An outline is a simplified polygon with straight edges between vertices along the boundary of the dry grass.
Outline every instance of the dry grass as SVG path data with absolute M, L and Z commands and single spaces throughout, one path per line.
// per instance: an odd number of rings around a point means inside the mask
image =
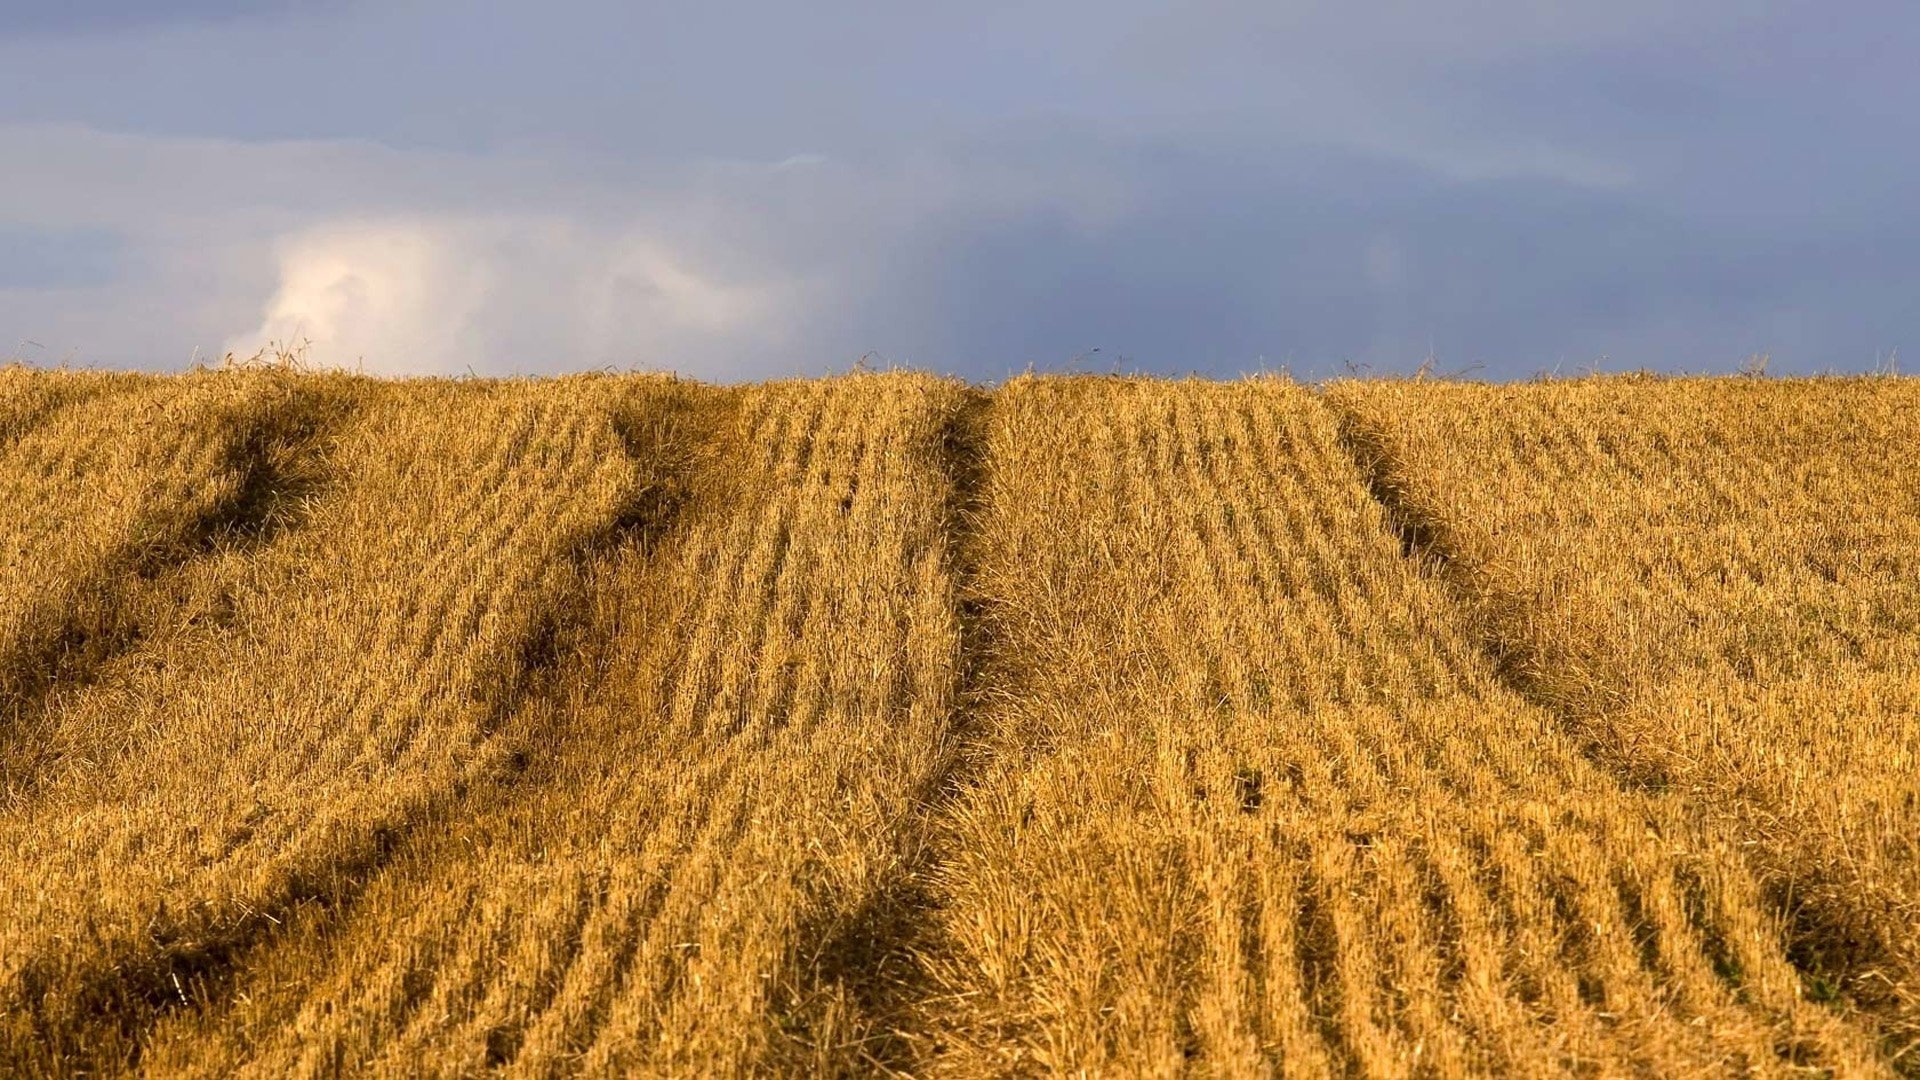
M 353 411 L 325 451 L 333 488 L 265 544 L 212 562 L 192 590 L 204 610 L 121 656 L 84 691 L 55 701 L 33 749 L 41 774 L 0 820 L 8 879 L 0 890 L 0 1040 L 7 1058 L 22 1065 L 112 1049 L 84 1020 L 136 1018 L 301 903 L 345 891 L 407 827 L 496 757 L 489 733 L 566 557 L 604 532 L 644 487 L 641 467 L 623 451 L 608 405 L 616 388 L 604 379 L 533 386 L 340 386 Z M 221 386 L 245 385 L 251 376 L 221 376 Z
M 154 381 L 151 377 L 135 374 L 80 372 L 45 373 L 22 365 L 0 366 L 0 448 L 4 448 L 62 407 L 113 391 L 149 385 Z
M 1920 383 L 1888 378 L 1788 381 L 1634 379 L 1514 387 L 1348 384 L 1334 393 L 1408 518 L 1429 532 L 1481 614 L 1492 647 L 1622 775 L 1682 792 L 1730 821 L 1793 921 L 1793 950 L 1820 994 L 1838 992 L 1888 1017 L 1896 1051 L 1920 1035 L 1920 717 L 1920 477 L 1909 460 L 1920 441 Z
M 0 769 L 0 1073 L 230 1076 L 601 1075 L 1881 1075 L 1900 1068 L 1913 999 L 1915 658 L 1920 656 L 1920 489 L 1895 447 L 1917 445 L 1911 382 L 1599 381 L 1502 388 L 1406 384 L 1020 379 L 989 393 L 911 374 L 716 389 L 655 377 L 404 384 L 256 369 L 164 378 L 0 371 Z
M 583 620 L 566 637 L 556 681 L 501 731 L 526 761 L 524 773 L 474 792 L 410 844 L 341 919 L 319 920 L 242 972 L 240 1009 L 184 1019 L 157 1039 L 170 1064 L 213 1073 L 467 1073 L 502 1064 L 539 1075 L 569 1064 L 595 1073 L 813 1071 L 856 1066 L 876 1034 L 851 983 L 863 911 L 882 899 L 904 859 L 902 825 L 943 766 L 958 642 L 946 546 L 942 424 L 958 391 L 927 378 L 880 377 L 723 393 L 697 406 L 704 435 L 673 522 L 585 569 Z
M 1296 385 L 1019 381 L 998 394 L 980 536 L 980 591 L 989 597 L 991 715 L 983 775 L 951 812 L 939 1001 L 926 1022 L 948 1039 L 930 1064 L 963 1072 L 1302 1074 L 1765 1070 L 1805 1062 L 1866 1070 L 1858 1034 L 1801 999 L 1771 920 L 1728 837 L 1696 819 L 1683 799 L 1635 791 L 1591 763 L 1554 720 L 1500 683 L 1447 593 L 1405 557 L 1321 404 Z
M 86 679 L 96 666 L 147 631 L 152 608 L 173 609 L 176 601 L 157 580 L 180 562 L 267 526 L 272 509 L 265 489 L 289 481 L 294 445 L 310 432 L 318 383 L 297 385 L 272 372 L 233 378 L 197 376 L 167 382 L 128 376 L 67 375 L 48 379 L 11 368 L 0 373 L 0 490 L 0 728 L 0 795 L 13 800 L 45 765 L 45 693 Z

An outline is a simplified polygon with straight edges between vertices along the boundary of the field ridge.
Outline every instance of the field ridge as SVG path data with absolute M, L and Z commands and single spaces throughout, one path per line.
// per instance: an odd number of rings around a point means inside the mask
M 1703 790 L 1697 763 L 1674 751 L 1646 714 L 1652 695 L 1636 684 L 1635 659 L 1620 644 L 1608 616 L 1594 609 L 1575 609 L 1541 580 L 1558 551 L 1580 551 L 1578 542 L 1549 534 L 1520 537 L 1539 546 L 1519 561 L 1441 486 L 1455 483 L 1474 444 L 1446 446 L 1369 397 L 1370 386 L 1338 384 L 1330 395 L 1374 492 L 1399 522 L 1409 550 L 1454 587 L 1473 614 L 1500 669 L 1519 688 L 1568 725 L 1601 765 L 1646 791 Z M 1920 955 L 1902 924 L 1920 910 L 1908 884 L 1898 881 L 1888 897 L 1844 853 L 1814 852 L 1780 834 L 1794 827 L 1768 810 L 1763 795 L 1700 799 L 1700 810 L 1739 837 L 1784 935 L 1784 955 L 1799 973 L 1803 994 L 1875 1015 L 1889 1059 L 1906 1072 L 1920 1071 L 1920 999 L 1913 995 Z M 1590 468 L 1579 455 L 1592 452 L 1621 472 L 1620 483 L 1645 482 L 1656 468 L 1679 469 L 1686 463 L 1659 432 L 1651 462 L 1634 457 L 1631 445 L 1607 430 L 1589 451 L 1578 444 L 1588 433 L 1570 432 L 1551 467 L 1568 477 Z M 1891 393 L 1906 391 L 1912 380 L 1810 380 L 1830 397 L 1882 387 Z M 1714 476 L 1701 502 L 1727 504 L 1758 518 L 1767 508 L 1742 509 L 1733 490 Z M 1694 382 L 1695 387 L 1780 396 L 1779 391 L 1749 380 Z M 1659 393 L 1660 381 L 1621 380 L 1622 402 Z M 1512 475 L 1512 463 L 1493 454 L 1484 481 L 1491 486 Z M 1537 390 L 1518 408 L 1540 408 Z M 1762 460 L 1754 469 L 1779 468 L 1775 460 Z M 1802 444 L 1791 449 L 1819 453 L 1820 447 Z M 1789 563 L 1774 570 L 1784 576 L 1795 571 Z M 1837 579 L 1822 567 L 1821 578 L 1830 583 Z M 1808 422 L 1781 417 L 1766 422 Z M 1824 416 L 1812 423 L 1838 424 Z
M 842 986 L 859 1013 L 855 1028 L 867 1032 L 851 1059 L 862 1068 L 887 1073 L 903 1071 L 927 1054 L 926 1033 L 915 1028 L 936 990 L 926 957 L 936 946 L 938 900 L 929 886 L 946 857 L 941 815 L 982 766 L 982 757 L 992 751 L 982 744 L 976 715 L 988 690 L 985 683 L 991 651 L 991 620 L 977 578 L 979 559 L 977 525 L 989 462 L 984 443 L 994 406 L 990 393 L 969 388 L 951 405 L 938 431 L 937 444 L 947 492 L 943 510 L 947 574 L 952 584 L 951 602 L 958 629 L 951 710 L 940 736 L 940 761 L 909 796 L 910 811 L 899 827 L 900 860 L 857 908 L 836 918 L 830 927 L 801 931 L 798 941 L 818 941 L 807 977 L 811 987 Z
M 11 587 L 0 600 L 0 764 L 0 794 L 16 801 L 50 764 L 32 746 L 51 694 L 74 691 L 149 633 L 165 632 L 193 564 L 217 557 L 240 555 L 297 516 L 299 501 L 321 481 L 318 443 L 335 421 L 323 392 L 269 383 L 243 387 L 236 396 L 202 393 L 203 387 L 141 389 L 100 384 L 63 398 L 39 413 L 44 423 L 69 410 L 65 426 L 38 440 L 22 429 L 10 452 L 0 449 L 0 468 L 36 479 L 9 494 L 9 510 L 46 516 L 54 499 L 87 509 L 68 516 L 60 531 L 37 535 L 4 553 L 12 566 L 54 563 L 59 586 L 50 592 Z M 100 442 L 74 441 L 74 433 L 101 430 Z M 166 427 L 171 420 L 185 421 L 178 440 Z
M 0 816 L 0 1071 L 28 1076 L 827 1075 L 1481 1076 L 1914 1074 L 1920 970 L 1904 941 L 1920 888 L 1920 484 L 1888 451 L 1920 437 L 1914 380 L 1590 379 L 1522 385 L 1025 376 L 989 389 L 905 371 L 724 387 L 653 376 L 394 382 L 273 370 L 127 377 L 0 371 L 0 680 L 8 696 Z
M 460 774 L 484 774 L 493 768 L 486 753 L 491 715 L 512 703 L 521 665 L 536 659 L 541 617 L 537 608 L 517 613 L 481 646 L 483 659 L 463 694 L 477 710 L 470 738 L 479 754 L 438 781 L 415 789 L 360 828 L 318 830 L 312 848 L 293 851 L 226 903 L 173 906 L 161 900 L 137 940 L 108 936 L 101 953 L 42 952 L 32 946 L 10 950 L 4 999 L 9 1023 L 0 1056 L 10 1067 L 26 1069 L 61 1056 L 125 1054 L 129 1061 L 138 1060 L 139 1032 L 159 1013 L 201 995 L 201 985 L 217 983 L 227 968 L 291 914 L 310 905 L 332 906 L 349 896 L 390 859 L 404 833 L 467 783 Z M 273 682 L 249 675 L 236 685 L 218 664 L 224 648 L 245 647 L 231 628 L 221 627 L 204 647 L 186 654 L 182 675 L 218 686 L 259 687 L 245 692 L 279 693 Z M 609 539 L 643 487 L 635 487 L 608 504 L 603 518 L 551 551 L 562 567 L 575 549 Z M 127 686 L 103 685 L 78 696 L 76 709 L 92 709 L 91 698 L 131 693 L 143 699 L 153 691 L 134 688 L 153 679 L 161 691 L 175 676 L 164 667 L 132 672 Z M 428 632 L 468 633 L 478 614 L 448 623 L 458 609 L 429 598 L 436 606 L 421 610 Z M 59 811 L 65 791 L 30 792 L 18 825 Z M 231 828 L 230 852 L 245 853 L 260 814 L 258 809 L 247 813 Z M 230 552 L 241 580 L 255 572 L 247 565 L 275 548 Z M 354 418 L 363 439 L 373 418 L 364 409 Z M 338 492 L 315 492 L 323 516 Z M 421 656 L 404 669 L 425 672 L 431 656 Z M 522 433 L 531 432 L 534 413 L 522 414 Z M 467 709 L 456 700 L 434 708 Z M 348 710 L 366 706 L 348 699 Z M 246 493 L 248 484 L 228 485 Z M 372 630 L 384 619 L 375 613 Z

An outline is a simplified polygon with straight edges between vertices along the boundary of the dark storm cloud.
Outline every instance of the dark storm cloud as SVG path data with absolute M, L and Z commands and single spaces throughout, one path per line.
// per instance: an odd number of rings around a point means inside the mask
M 941 5 L 561 2 L 538 6 L 417 3 L 287 5 L 244 19 L 239 4 L 81 5 L 64 22 L 11 12 L 0 31 L 0 218 L 127 235 L 129 272 L 69 306 L 0 298 L 0 337 L 64 333 L 108 359 L 159 333 L 209 348 L 291 326 L 327 325 L 359 343 L 445 341 L 486 370 L 643 360 L 714 375 L 821 369 L 866 353 L 978 375 L 1100 351 L 1157 370 L 1409 368 L 1432 348 L 1443 364 L 1508 376 L 1596 362 L 1710 369 L 1771 349 L 1779 367 L 1866 366 L 1914 329 L 1920 133 L 1904 61 L 1920 43 L 1920 9 L 1879 1 L 1842 10 L 1809 0 L 1577 3 L 1383 0 L 1364 9 L 1324 0 Z
M 317 12 L 342 6 L 339 0 L 132 0 L 43 0 L 0 5 L 0 35 L 66 34 L 149 29 L 170 24 L 209 22 L 279 15 L 296 12 Z
M 124 240 L 111 232 L 89 229 L 47 229 L 0 223 L 0 289 L 38 290 L 94 287 L 109 283 L 118 276 Z
M 1169 153 L 1163 148 L 1136 169 L 1152 178 L 1131 212 L 1106 229 L 1090 233 L 1045 210 L 1009 220 L 958 223 L 913 263 L 937 269 L 876 300 L 874 306 L 919 311 L 938 324 L 931 349 L 980 376 L 1083 358 L 1095 369 L 1114 364 L 1162 372 L 1236 372 L 1283 366 L 1312 377 L 1349 370 L 1410 371 L 1432 350 L 1441 368 L 1506 378 L 1589 367 L 1730 370 L 1751 352 L 1776 352 L 1781 370 L 1864 369 L 1899 343 L 1913 310 L 1901 297 L 1920 294 L 1920 273 L 1907 258 L 1917 231 L 1837 233 L 1793 222 L 1695 221 L 1618 196 L 1537 178 L 1455 182 L 1402 165 L 1334 154 L 1283 157 L 1261 162 L 1216 151 Z

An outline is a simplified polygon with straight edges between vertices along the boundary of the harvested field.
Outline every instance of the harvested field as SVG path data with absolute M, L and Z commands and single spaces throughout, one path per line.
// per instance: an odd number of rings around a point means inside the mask
M 0 370 L 0 1073 L 26 1075 L 876 1075 L 1331 1076 L 1892 1075 L 1920 1073 L 1920 473 L 1920 384 L 1898 379 L 1597 379 L 1517 385 L 1023 377 L 989 390 L 910 373 L 720 388 L 653 376 L 398 383 L 261 368 L 157 378 Z
M 1333 392 L 1385 498 L 1460 588 L 1489 647 L 1523 689 L 1562 719 L 1600 761 L 1641 787 L 1681 792 L 1752 843 L 1766 890 L 1789 916 L 1789 949 L 1820 995 L 1836 995 L 1895 1018 L 1891 1034 L 1901 1049 L 1920 1041 L 1920 663 L 1920 477 L 1911 460 L 1920 443 L 1920 384 L 1884 379 L 1809 382 L 1616 380 L 1552 387 L 1341 386 Z

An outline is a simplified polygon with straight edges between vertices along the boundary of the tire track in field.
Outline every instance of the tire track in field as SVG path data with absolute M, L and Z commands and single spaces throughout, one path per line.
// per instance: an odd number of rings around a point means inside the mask
M 1655 765 L 1637 759 L 1605 738 L 1596 717 L 1624 703 L 1626 690 L 1589 670 L 1591 657 L 1575 657 L 1517 629 L 1525 615 L 1520 598 L 1503 596 L 1451 534 L 1446 523 L 1414 504 L 1395 468 L 1394 450 L 1384 433 L 1369 430 L 1359 416 L 1322 396 L 1321 403 L 1336 416 L 1341 443 L 1370 496 L 1383 509 L 1389 528 L 1397 535 L 1404 555 L 1441 583 L 1468 612 L 1474 640 L 1508 689 L 1553 717 L 1583 744 L 1591 757 L 1628 786 L 1645 791 L 1661 791 L 1669 780 Z M 1555 456 L 1555 460 L 1565 474 L 1574 467 Z M 1569 680 L 1569 667 L 1578 669 Z
M 1566 729 L 1589 759 L 1624 789 L 1658 798 L 1674 783 L 1663 763 L 1609 736 L 1606 716 L 1629 702 L 1630 689 L 1593 650 L 1544 642 L 1528 630 L 1526 600 L 1506 592 L 1451 533 L 1446 523 L 1416 503 L 1398 470 L 1396 450 L 1388 433 L 1369 428 L 1360 413 L 1322 394 L 1319 401 L 1336 416 L 1341 444 L 1407 557 L 1440 583 L 1468 613 L 1476 642 L 1504 685 Z M 1744 995 L 1743 980 L 1786 965 L 1816 1003 L 1833 995 L 1822 988 L 1867 983 L 1901 961 L 1884 941 L 1863 941 L 1845 931 L 1859 922 L 1852 912 L 1833 908 L 1834 887 L 1798 890 L 1814 880 L 1782 868 L 1770 854 L 1747 845 L 1735 857 L 1769 884 L 1748 900 L 1777 923 L 1779 939 L 1757 949 L 1750 940 L 1734 955 L 1727 928 L 1745 925 L 1741 915 L 1704 902 L 1691 878 L 1655 876 L 1645 867 L 1623 867 L 1632 876 L 1616 881 L 1618 908 L 1593 928 L 1625 928 L 1646 960 L 1641 970 L 1661 972 L 1695 993 L 1716 982 Z M 1562 479 L 1581 469 L 1570 448 L 1549 434 L 1546 459 Z M 1743 835 L 1740 820 L 1722 808 L 1709 806 L 1699 812 L 1709 830 Z M 1803 1036 L 1793 1035 L 1773 1048 L 1782 1061 L 1798 1065 L 1813 1052 Z M 1810 940 L 1844 940 L 1853 948 L 1835 962 L 1801 944 Z M 1865 1000 L 1853 1003 L 1870 1014 L 1886 1011 Z M 1902 1074 L 1913 1074 L 1920 1062 L 1904 1062 Z M 1810 1022 L 1820 1028 L 1827 1018 L 1813 1017 Z M 1611 978 L 1629 977 L 1616 969 Z
M 558 701 L 530 698 L 505 730 L 533 759 L 517 782 L 481 789 L 422 832 L 334 929 L 266 956 L 245 978 L 250 1003 L 216 1026 L 183 1015 L 156 1047 L 155 1067 L 266 1074 L 308 1071 L 408 1075 L 430 1072 L 806 1071 L 800 1059 L 852 1060 L 830 984 L 815 977 L 824 944 L 886 876 L 909 785 L 926 776 L 947 704 L 946 588 L 938 588 L 942 492 L 932 448 L 950 389 L 924 384 L 841 387 L 816 384 L 728 395 L 739 406 L 700 472 L 683 525 L 652 556 L 614 559 L 590 591 L 595 617 L 578 643 L 559 635 Z M 894 679 L 869 682 L 865 660 L 897 664 L 901 646 L 922 657 Z M 896 614 L 925 636 L 897 638 Z
M 242 965 L 276 946 L 292 924 L 321 928 L 352 903 L 407 846 L 418 829 L 459 807 L 473 781 L 512 781 L 524 764 L 522 753 L 494 737 L 504 718 L 544 691 L 559 660 L 554 645 L 566 635 L 582 603 L 580 571 L 610 547 L 644 542 L 671 523 L 679 493 L 658 456 L 646 459 L 650 447 L 678 464 L 666 442 L 673 433 L 672 420 L 617 410 L 606 416 L 595 405 L 581 423 L 609 423 L 617 442 L 656 482 L 635 484 L 600 524 L 559 554 L 574 570 L 561 587 L 536 594 L 542 606 L 513 624 L 501 645 L 494 673 L 471 688 L 481 710 L 477 768 L 390 821 L 377 824 L 363 840 L 332 852 L 323 864 L 303 861 L 290 867 L 236 919 L 174 933 L 161 924 L 152 928 L 156 953 L 81 980 L 52 982 L 30 965 L 21 970 L 21 991 L 28 998 L 59 998 L 58 1010 L 15 1017 L 9 1040 L 0 1043 L 0 1066 L 25 1072 L 60 1071 L 76 1061 L 110 1069 L 140 1066 L 147 1031 L 181 1005 L 218 1010 L 231 990 L 232 977 Z M 302 470 L 263 467 L 248 474 L 224 513 L 208 516 L 197 545 L 210 550 L 260 544 L 292 521 L 281 509 L 287 498 L 302 499 L 327 486 L 299 483 Z M 491 592 L 491 575 L 479 572 L 460 590 L 428 598 L 424 608 L 410 599 L 390 647 L 397 654 L 454 618 L 463 637 L 479 636 L 471 607 Z M 379 708 L 383 688 L 437 672 L 429 656 L 401 657 L 398 676 L 359 686 L 339 704 L 350 713 Z M 489 551 L 512 546 L 526 523 L 516 520 L 501 529 L 474 529 L 490 536 Z M 402 753 L 415 736 L 403 726 L 397 733 Z M 458 562 L 458 550 L 436 556 Z M 307 748 L 309 762 L 325 748 Z M 484 509 L 476 504 L 463 507 L 471 515 Z M 480 542 L 471 535 L 464 551 Z
M 29 367 L 0 367 L 0 453 L 38 426 L 48 421 L 65 408 L 114 394 L 124 394 L 146 383 L 143 376 L 37 371 Z
M 444 804 L 429 809 L 399 832 L 381 837 L 360 861 L 333 869 L 334 886 L 295 895 L 285 907 L 296 911 L 308 931 L 325 935 L 394 862 L 421 852 L 421 841 L 441 825 L 461 820 L 467 807 L 483 796 L 498 798 L 525 780 L 533 748 L 505 729 L 511 719 L 528 709 L 554 708 L 553 693 L 569 673 L 565 651 L 586 628 L 591 576 L 618 550 L 655 544 L 671 530 L 685 503 L 692 435 L 687 403 L 674 400 L 654 415 L 630 408 L 615 409 L 610 420 L 623 451 L 650 474 L 654 481 L 637 487 L 601 528 L 564 555 L 570 566 L 565 585 L 543 598 L 543 605 L 507 649 L 498 676 L 478 691 L 487 709 L 486 735 L 502 735 L 489 767 L 477 776 L 483 786 L 452 791 Z M 218 954 L 205 956 L 177 983 L 170 997 L 162 986 L 153 1014 L 142 1019 L 149 1028 L 179 1004 L 222 1007 L 240 969 L 281 943 L 280 920 L 251 923 L 251 933 L 234 938 Z
M 976 523 L 989 470 L 985 434 L 994 409 L 991 392 L 966 387 L 939 429 L 939 455 L 945 467 L 944 564 L 960 638 L 954 659 L 952 708 L 944 723 L 942 763 L 910 797 L 911 816 L 900 823 L 895 843 L 897 861 L 860 901 L 847 910 L 824 912 L 820 922 L 797 935 L 813 952 L 798 997 L 821 996 L 837 990 L 845 994 L 858 1014 L 852 1026 L 867 1033 L 854 1058 L 867 1068 L 890 1074 L 907 1070 L 922 1050 L 912 1024 L 934 990 L 923 960 L 933 946 L 940 918 L 931 884 L 943 860 L 940 814 L 991 753 L 977 730 L 991 635 L 988 599 L 977 585 L 978 551 Z
M 1699 973 L 1700 934 L 1673 911 L 1691 836 L 1653 834 L 1654 810 L 1594 767 L 1558 727 L 1503 686 L 1457 624 L 1456 608 L 1407 564 L 1336 437 L 1334 418 L 1297 388 L 1194 388 L 1063 382 L 1022 386 L 1036 398 L 1007 400 L 989 446 L 1005 457 L 989 490 L 987 586 L 1005 594 L 1004 632 L 1020 634 L 1021 656 L 1006 655 L 1007 637 L 985 643 L 996 681 L 985 710 L 996 750 L 939 821 L 953 831 L 930 871 L 943 921 L 903 1062 L 933 1072 L 1158 1071 L 1257 1075 L 1276 1068 L 1313 1073 L 1657 1071 L 1718 1060 L 1766 1070 L 1787 1008 L 1776 993 L 1754 1001 Z M 1815 1059 L 1855 1061 L 1847 1032 L 1809 1044 Z M 1605 876 L 1625 855 L 1641 861 L 1621 886 Z M 1639 924 L 1664 918 L 1669 934 L 1648 946 Z
M 623 440 L 636 459 L 669 451 L 677 456 L 669 482 L 652 489 L 643 502 L 654 509 L 622 513 L 616 541 L 579 554 L 573 589 L 551 606 L 558 614 L 534 637 L 535 676 L 494 706 L 508 770 L 467 792 L 412 834 L 403 850 L 347 905 L 314 934 L 290 947 L 304 952 L 284 972 L 311 984 L 314 999 L 292 1003 L 306 1025 L 315 1000 L 329 1012 L 330 964 L 350 965 L 357 922 L 376 926 L 388 918 L 378 904 L 416 896 L 426 917 L 493 925 L 502 940 L 477 955 L 460 955 L 411 924 L 393 928 L 397 941 L 416 933 L 424 940 L 395 976 L 386 957 L 355 973 L 369 981 L 392 1030 L 386 1041 L 360 1046 L 321 1019 L 312 1039 L 291 1058 L 302 1071 L 418 1072 L 421 1066 L 409 1057 L 450 1021 L 430 1008 L 449 997 L 474 1003 L 460 1033 L 482 1048 L 486 1067 L 514 1063 L 528 1037 L 527 1015 L 542 1016 L 587 972 L 590 995 L 624 985 L 641 953 L 648 923 L 668 896 L 664 878 L 629 908 L 615 933 L 605 931 L 607 880 L 582 878 L 573 884 L 552 939 L 558 952 L 536 958 L 560 973 L 523 996 L 498 1000 L 491 963 L 509 963 L 516 952 L 537 951 L 541 943 L 500 923 L 483 889 L 456 890 L 452 907 L 433 887 L 475 853 L 466 847 L 473 823 L 536 814 L 542 798 L 570 784 L 553 759 L 553 744 L 567 738 L 562 726 L 581 722 L 579 693 L 591 695 L 609 672 L 599 611 L 613 575 L 645 571 L 656 546 L 677 543 L 699 458 L 710 438 L 711 417 L 689 405 L 667 420 L 619 425 Z M 702 610 L 728 610 L 746 582 L 727 574 L 702 600 Z M 583 1008 L 589 1028 L 599 1024 L 604 1001 L 590 1001 Z M 624 945 L 587 955 L 591 943 L 610 939 Z M 272 1065 L 248 1062 L 257 1071 L 288 1066 L 286 1057 Z M 687 430 L 669 436 L 660 430 L 678 425 Z
M 593 609 L 609 575 L 631 568 L 626 560 L 636 555 L 643 560 L 659 545 L 670 543 L 685 516 L 698 466 L 722 409 L 702 397 L 671 402 L 663 411 L 617 413 L 614 426 L 626 453 L 658 476 L 616 514 L 607 533 L 572 553 L 568 586 L 553 596 L 523 646 L 521 675 L 489 699 L 489 726 L 503 746 L 497 757 L 502 765 L 410 833 L 405 844 L 320 931 L 319 949 L 332 949 L 329 939 L 350 933 L 358 902 L 376 889 L 407 884 L 409 870 L 432 875 L 433 867 L 460 859 L 464 824 L 511 814 L 535 804 L 545 791 L 566 781 L 555 775 L 547 745 L 559 738 L 556 726 L 580 719 L 569 713 L 570 695 L 595 682 L 586 664 L 599 671 L 604 661 Z M 514 1005 L 540 1015 L 565 988 L 561 979 L 537 987 L 530 998 L 501 1004 L 490 992 L 485 964 L 437 965 L 424 958 L 407 969 L 399 995 L 389 1003 L 399 1036 L 370 1061 L 339 1057 L 322 1071 L 418 1072 L 406 1053 L 433 1030 L 427 1007 L 450 986 L 477 1004 L 462 1030 L 483 1046 L 487 1067 L 511 1065 L 526 1039 L 526 1024 L 509 1011 Z M 558 954 L 540 959 L 570 974 L 577 970 L 607 882 L 582 880 L 553 941 Z M 638 924 L 633 925 L 636 946 L 616 960 L 618 983 L 637 952 Z M 641 903 L 639 917 L 666 897 L 664 888 Z M 520 940 L 483 959 L 506 960 Z M 309 957 L 302 978 L 325 970 Z M 300 1059 L 302 1071 L 316 1068 L 312 1053 Z M 464 901 L 471 907 L 485 898 L 470 894 Z M 340 1055 L 343 1049 L 335 1042 L 325 1053 Z M 484 922 L 489 914 L 477 910 L 471 917 Z
M 297 525 L 306 503 L 329 479 L 321 443 L 345 420 L 350 404 L 327 388 L 271 387 L 233 407 L 211 400 L 151 470 L 156 486 L 166 485 L 172 470 L 182 470 L 178 491 L 162 492 L 159 503 L 140 509 L 115 542 L 59 588 L 19 632 L 0 636 L 0 802 L 20 799 L 55 761 L 57 752 L 37 739 L 52 697 L 82 689 L 94 675 L 149 636 L 182 621 L 208 617 L 202 612 L 182 610 L 183 577 L 198 563 L 218 555 L 243 558 L 285 528 Z M 102 384 L 51 405 L 38 418 L 107 396 L 125 400 L 126 390 Z M 94 501 L 78 489 L 61 495 L 85 512 Z M 111 492 L 107 502 L 145 498 L 150 492 Z M 200 477 L 193 462 L 211 442 L 206 474 Z M 49 464 L 0 460 L 0 468 L 47 468 Z M 91 461 L 73 478 L 85 484 L 99 463 Z

